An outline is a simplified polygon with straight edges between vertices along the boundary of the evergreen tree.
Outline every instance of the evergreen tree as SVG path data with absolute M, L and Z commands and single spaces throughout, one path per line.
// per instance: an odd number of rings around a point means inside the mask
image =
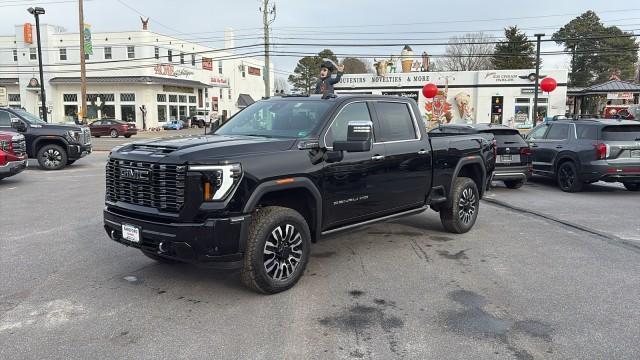
M 492 63 L 496 70 L 515 69 L 530 69 L 535 68 L 535 46 L 533 42 L 530 42 L 525 33 L 518 29 L 517 26 L 505 28 L 505 40 L 496 44 Z
M 307 56 L 300 59 L 295 69 L 293 74 L 289 76 L 288 80 L 294 88 L 310 95 L 313 91 L 318 78 L 321 64 L 325 58 L 334 61 L 337 65 L 338 61 L 337 58 L 333 52 L 328 49 L 324 49 L 315 56 Z

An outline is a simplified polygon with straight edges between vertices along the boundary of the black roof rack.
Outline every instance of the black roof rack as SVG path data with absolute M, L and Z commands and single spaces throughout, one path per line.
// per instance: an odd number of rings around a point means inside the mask
M 298 97 L 308 97 L 311 95 L 309 94 L 284 94 L 280 96 L 286 98 L 293 97 L 291 98 Z

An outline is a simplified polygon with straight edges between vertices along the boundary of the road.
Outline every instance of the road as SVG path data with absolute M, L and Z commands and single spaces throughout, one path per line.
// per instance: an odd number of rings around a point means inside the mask
M 443 232 L 436 213 L 431 212 L 326 238 L 314 245 L 306 274 L 293 290 L 266 297 L 243 288 L 237 271 L 223 272 L 183 265 L 159 265 L 135 250 L 110 241 L 102 228 L 105 153 L 95 153 L 60 172 L 46 172 L 33 168 L 0 183 L 0 285 L 0 359 L 76 359 L 99 358 L 172 359 L 178 358 L 265 359 L 428 359 L 636 359 L 640 349 L 640 285 L 640 251 L 637 247 L 538 216 L 483 201 L 477 225 L 470 233 L 456 236 Z M 576 205 L 569 216 L 575 223 L 596 214 L 604 217 L 601 224 L 588 224 L 622 237 L 634 221 L 631 194 L 616 189 L 569 195 Z M 543 182 L 517 190 L 495 189 L 490 199 L 545 208 L 551 203 L 556 217 L 569 209 L 568 199 Z M 620 226 L 610 229 L 603 224 L 616 221 Z

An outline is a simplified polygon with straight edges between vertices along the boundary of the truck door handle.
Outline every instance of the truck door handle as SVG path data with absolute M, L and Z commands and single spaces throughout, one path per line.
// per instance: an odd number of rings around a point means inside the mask
M 533 143 L 530 145 L 532 148 L 536 148 L 539 146 L 537 144 Z
M 377 161 L 384 160 L 385 156 L 379 155 L 375 155 L 371 157 L 371 160 Z
M 556 149 L 561 149 L 564 147 L 562 145 L 558 145 L 557 144 Z
M 418 154 L 421 155 L 426 155 L 428 152 L 426 150 L 422 149 L 419 151 L 418 150 Z

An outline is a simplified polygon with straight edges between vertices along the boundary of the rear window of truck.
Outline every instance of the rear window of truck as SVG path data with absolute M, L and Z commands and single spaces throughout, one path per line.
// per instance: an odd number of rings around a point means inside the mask
M 602 140 L 609 141 L 640 141 L 640 125 L 615 125 L 613 126 L 607 126 L 602 129 Z
M 486 133 L 493 133 L 498 147 L 505 147 L 517 145 L 526 146 L 526 143 L 517 130 L 501 129 L 500 130 L 482 131 Z

